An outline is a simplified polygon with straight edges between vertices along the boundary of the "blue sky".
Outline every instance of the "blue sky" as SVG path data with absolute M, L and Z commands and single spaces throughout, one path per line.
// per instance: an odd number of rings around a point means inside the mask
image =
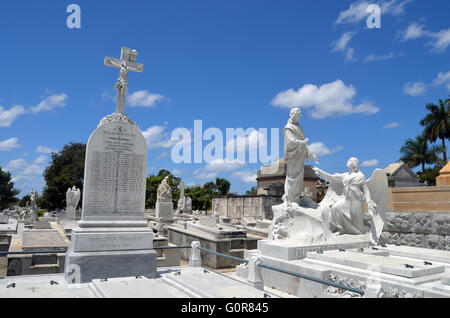
M 171 159 L 171 133 L 177 127 L 193 130 L 194 120 L 202 120 L 203 128 L 217 127 L 225 134 L 226 128 L 284 128 L 291 106 L 300 106 L 303 112 L 301 124 L 320 159 L 322 170 L 341 173 L 349 156 L 356 156 L 364 163 L 363 171 L 369 175 L 374 168 L 382 168 L 399 159 L 399 149 L 406 139 L 421 134 L 420 120 L 426 113 L 425 104 L 446 98 L 450 93 L 450 23 L 448 19 L 449 1 L 392 0 L 388 1 L 210 1 L 103 1 L 69 1 L 55 0 L 35 1 L 7 0 L 1 2 L 0 19 L 1 58 L 0 97 L 0 167 L 11 172 L 22 197 L 34 188 L 41 192 L 44 184 L 42 173 L 49 162 L 51 150 L 58 150 L 70 142 L 86 142 L 101 118 L 115 110 L 113 86 L 118 76 L 117 70 L 103 65 L 104 56 L 119 57 L 122 45 L 139 51 L 138 62 L 145 64 L 143 74 L 130 73 L 126 113 L 137 123 L 148 139 L 149 147 L 148 175 L 164 168 L 173 171 L 189 185 L 202 184 L 218 176 L 230 179 L 233 192 L 242 193 L 256 185 L 255 174 L 261 163 L 249 164 L 217 161 L 213 164 L 175 164 Z M 368 29 L 365 9 L 372 2 L 381 7 L 381 29 Z M 66 8 L 73 2 L 81 7 L 81 29 L 68 29 Z M 279 142 L 281 155 L 283 141 L 280 133 Z

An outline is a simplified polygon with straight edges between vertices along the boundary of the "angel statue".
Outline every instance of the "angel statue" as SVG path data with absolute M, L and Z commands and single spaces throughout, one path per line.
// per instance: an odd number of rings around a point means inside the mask
M 274 206 L 274 220 L 271 235 L 271 239 L 287 239 L 301 244 L 336 243 L 346 242 L 352 237 L 358 237 L 376 244 L 381 234 L 386 218 L 387 192 L 388 186 L 386 173 L 379 169 L 375 170 L 370 179 L 366 180 L 365 176 L 359 169 L 359 160 L 353 157 L 348 160 L 347 165 L 349 172 L 341 174 L 329 174 L 317 168 L 313 168 L 317 174 L 330 183 L 325 197 L 315 210 L 305 207 L 292 207 Z M 367 203 L 368 213 L 365 213 L 364 203 Z M 288 218 L 283 211 L 287 211 Z
M 80 200 L 81 195 L 81 191 L 74 186 L 73 187 L 68 189 L 66 193 L 66 202 L 67 206 L 66 210 L 66 214 L 69 219 L 75 219 L 76 217 L 76 209 Z
M 67 207 L 72 207 L 76 209 L 80 200 L 81 195 L 81 191 L 74 186 L 73 185 L 72 189 L 70 188 L 67 190 L 66 195 L 66 201 Z
M 167 177 L 165 177 L 159 186 L 157 190 L 157 201 L 160 202 L 171 202 L 172 200 L 172 189 L 168 181 L 169 179 L 168 175 Z

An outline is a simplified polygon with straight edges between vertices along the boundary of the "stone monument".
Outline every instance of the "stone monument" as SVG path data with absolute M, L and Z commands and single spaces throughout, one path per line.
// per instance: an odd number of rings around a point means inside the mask
M 66 256 L 65 277 L 69 283 L 89 282 L 95 279 L 143 275 L 149 277 L 155 276 L 156 272 L 157 253 L 153 249 L 153 231 L 148 227 L 144 217 L 145 203 L 146 173 L 148 149 L 146 141 L 137 125 L 124 112 L 128 70 L 143 72 L 143 65 L 134 62 L 137 52 L 123 47 L 120 60 L 106 57 L 105 65 L 120 68 L 120 77 L 115 87 L 118 91 L 116 112 L 103 118 L 88 140 L 86 151 L 84 185 L 84 197 L 82 207 L 82 218 L 72 232 L 71 246 Z
M 80 201 L 81 191 L 74 186 L 72 187 L 74 188 L 69 188 L 66 193 L 66 202 L 67 206 L 66 211 L 66 216 L 68 219 L 75 220 L 76 218 L 76 211 L 79 201 Z
M 377 169 L 369 180 L 366 180 L 364 175 L 358 168 L 359 159 L 352 157 L 347 161 L 348 173 L 331 175 L 317 168 L 313 168 L 318 175 L 331 183 L 324 199 L 316 208 L 302 205 L 289 205 L 285 203 L 273 207 L 274 218 L 269 238 L 275 240 L 286 240 L 301 245 L 352 243 L 355 239 L 365 242 L 376 244 L 381 234 L 386 218 L 387 192 L 387 176 L 383 170 Z M 367 203 L 368 209 L 367 217 L 365 216 L 364 203 Z
M 37 221 L 38 215 L 38 209 L 36 201 L 38 199 L 38 195 L 37 191 L 33 190 L 31 192 L 30 201 L 30 205 L 31 205 L 28 217 L 29 222 L 34 223 Z
M 293 108 L 290 112 L 290 117 L 283 131 L 284 145 L 284 159 L 286 163 L 286 177 L 284 190 L 284 194 L 282 198 L 283 202 L 289 206 L 294 205 L 298 206 L 301 192 L 303 188 L 305 165 L 305 160 L 310 161 L 312 158 L 317 164 L 318 160 L 314 153 L 311 152 L 308 146 L 309 139 L 305 137 L 305 135 L 298 123 L 301 118 L 301 111 L 297 108 Z
M 156 214 L 156 217 L 161 221 L 168 221 L 173 219 L 173 210 L 172 193 L 172 189 L 168 181 L 170 177 L 165 177 L 159 186 L 157 190 Z
M 178 188 L 180 191 L 180 197 L 178 201 L 178 204 L 176 213 L 188 213 L 192 212 L 192 199 L 189 197 L 185 197 L 184 192 L 184 182 L 181 181 Z

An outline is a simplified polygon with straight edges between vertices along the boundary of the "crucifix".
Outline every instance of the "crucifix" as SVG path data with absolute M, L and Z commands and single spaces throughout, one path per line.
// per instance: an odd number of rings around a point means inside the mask
M 118 81 L 113 88 L 118 91 L 117 94 L 116 113 L 120 113 L 124 114 L 126 95 L 127 91 L 128 79 L 128 71 L 132 71 L 142 73 L 143 71 L 143 64 L 135 63 L 135 60 L 138 54 L 136 50 L 132 50 L 126 47 L 122 47 L 120 59 L 108 57 L 105 57 L 104 65 L 120 69 Z

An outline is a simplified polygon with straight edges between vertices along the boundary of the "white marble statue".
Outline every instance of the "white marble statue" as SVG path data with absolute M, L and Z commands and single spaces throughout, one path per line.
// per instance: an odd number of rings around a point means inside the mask
M 388 186 L 386 173 L 381 169 L 376 169 L 368 181 L 358 167 L 359 160 L 353 157 L 348 160 L 347 165 L 349 172 L 341 174 L 329 174 L 317 168 L 313 168 L 317 174 L 329 182 L 329 187 L 325 197 L 316 208 L 283 204 L 273 207 L 274 215 L 270 236 L 271 239 L 285 239 L 300 244 L 313 244 L 342 242 L 351 237 L 359 236 L 363 240 L 369 241 L 376 244 L 380 236 L 386 219 L 387 193 Z M 367 215 L 364 208 L 364 203 L 367 203 L 368 210 Z
M 30 200 L 30 210 L 27 218 L 33 223 L 37 221 L 38 215 L 38 208 L 36 200 L 38 199 L 38 195 L 37 191 L 33 190 L 31 191 Z
M 126 47 L 122 47 L 121 56 L 120 60 L 115 58 L 107 57 L 106 56 L 104 64 L 108 66 L 114 67 L 119 69 L 119 77 L 117 82 L 114 87 L 117 92 L 116 113 L 124 114 L 128 81 L 128 71 L 143 72 L 143 64 L 134 63 L 138 54 L 136 50 L 132 50 Z
M 305 160 L 310 161 L 312 158 L 318 164 L 318 159 L 310 150 L 308 146 L 309 139 L 305 137 L 303 130 L 298 123 L 301 118 L 301 112 L 299 108 L 293 108 L 290 112 L 290 117 L 283 131 L 284 145 L 284 157 L 286 164 L 286 169 L 285 192 L 282 199 L 286 204 L 290 205 L 294 204 L 298 206 L 303 185 L 305 164 Z
M 73 187 L 68 189 L 66 193 L 66 201 L 67 207 L 72 207 L 76 209 L 80 200 L 81 195 L 81 191 L 74 186 Z
M 169 179 L 169 177 L 165 177 L 159 186 L 157 190 L 157 201 L 160 202 L 171 202 L 172 200 L 172 189 L 168 181 Z
M 181 181 L 178 187 L 178 188 L 180 191 L 180 197 L 178 201 L 177 209 L 177 213 L 187 213 L 192 211 L 192 201 L 190 197 L 185 197 L 184 190 L 184 183 Z

